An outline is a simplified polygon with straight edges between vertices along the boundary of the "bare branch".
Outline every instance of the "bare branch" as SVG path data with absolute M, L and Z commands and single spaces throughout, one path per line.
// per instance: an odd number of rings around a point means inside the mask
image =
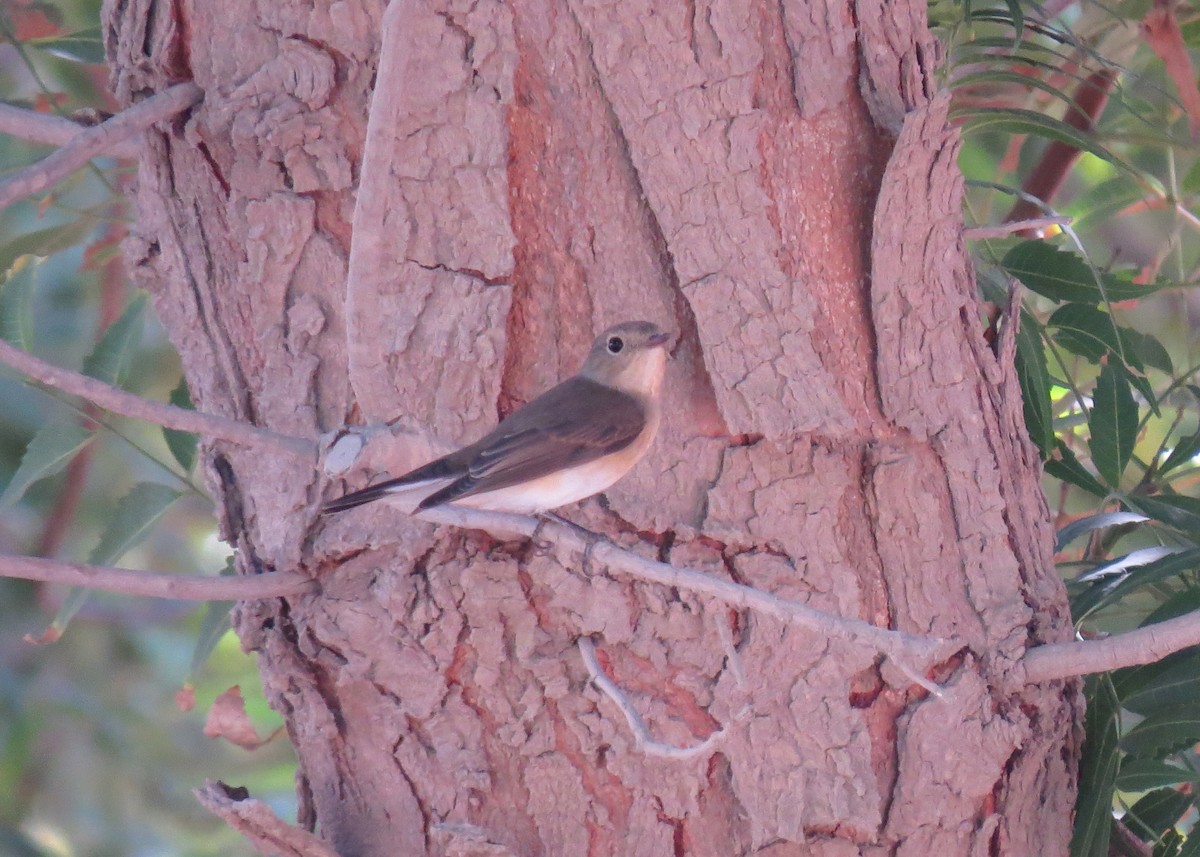
M 1006 222 L 1000 224 L 965 228 L 963 234 L 967 239 L 974 240 L 1007 237 L 1018 232 L 1042 229 L 1049 226 L 1067 227 L 1073 222 L 1071 217 L 1040 217 Z
M 578 639 L 578 647 L 585 665 L 594 684 L 617 705 L 626 719 L 638 749 L 648 755 L 679 760 L 687 760 L 703 754 L 711 749 L 724 733 L 724 729 L 715 731 L 699 744 L 686 748 L 682 748 L 654 740 L 650 735 L 646 723 L 621 690 L 604 672 L 597 658 L 594 644 L 589 636 Z
M 750 587 L 719 579 L 709 575 L 644 558 L 571 524 L 521 515 L 450 507 L 440 507 L 419 512 L 415 517 L 432 522 L 530 537 L 536 533 L 565 548 L 584 554 L 614 570 L 644 580 L 709 596 L 736 607 L 752 609 L 789 623 L 815 631 L 826 637 L 854 641 L 870 647 L 899 664 L 915 664 L 921 672 L 964 647 L 960 641 L 921 636 L 875 626 L 861 620 L 841 617 Z M 904 667 L 905 675 L 914 675 L 916 671 Z
M 0 133 L 34 142 L 59 146 L 65 146 L 87 127 L 60 116 L 17 107 L 0 103 Z M 141 145 L 135 140 L 124 140 L 114 145 L 105 154 L 124 159 L 137 159 Z
M 203 806 L 245 836 L 260 853 L 285 857 L 339 857 L 333 848 L 316 834 L 283 821 L 263 802 L 249 797 L 244 789 L 233 788 L 223 783 L 211 780 L 193 793 Z
M 1030 649 L 1024 657 L 1026 683 L 1037 683 L 1155 662 L 1175 652 L 1200 643 L 1200 612 L 1192 612 L 1182 616 L 1145 627 L 1100 639 L 1044 644 Z
M 293 572 L 274 572 L 245 576 L 215 576 L 183 575 L 133 570 L 20 556 L 0 556 L 0 576 L 55 583 L 133 595 L 179 600 L 211 601 L 232 600 L 254 600 L 296 595 L 313 590 L 317 585 L 314 580 Z
M 0 210 L 15 201 L 45 189 L 84 165 L 93 158 L 110 150 L 116 145 L 145 130 L 155 123 L 178 113 L 199 101 L 203 94 L 199 86 L 191 82 L 178 84 L 154 95 L 119 113 L 97 126 L 80 131 L 70 142 L 42 160 L 0 183 Z
M 0 339 L 0 361 L 45 385 L 82 398 L 114 413 L 154 423 L 169 428 L 191 432 L 253 448 L 270 448 L 296 457 L 314 459 L 316 452 L 316 445 L 310 440 L 283 435 L 230 419 L 148 400 L 70 370 L 54 366 Z

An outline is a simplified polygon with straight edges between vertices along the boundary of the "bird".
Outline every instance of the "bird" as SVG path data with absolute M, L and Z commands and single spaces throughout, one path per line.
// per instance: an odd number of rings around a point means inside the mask
M 479 440 L 409 472 L 327 502 L 322 513 L 336 513 L 393 495 L 425 492 L 414 512 L 446 505 L 525 514 L 540 514 L 602 492 L 624 476 L 651 446 L 661 421 L 660 397 L 670 335 L 648 321 L 630 321 L 611 326 L 596 338 L 579 372 L 510 414 Z

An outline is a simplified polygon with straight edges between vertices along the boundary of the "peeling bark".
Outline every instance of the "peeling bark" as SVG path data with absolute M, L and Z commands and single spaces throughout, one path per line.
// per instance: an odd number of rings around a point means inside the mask
M 379 59 L 382 5 L 358 0 L 287 5 L 263 0 L 108 0 L 104 22 L 117 96 L 127 101 L 187 78 L 204 88 L 204 103 L 149 137 L 138 175 L 139 220 L 126 252 L 182 356 L 193 398 L 209 412 L 308 437 L 349 423 L 395 420 L 442 443 L 465 442 L 576 368 L 594 332 L 612 321 L 645 317 L 680 332 L 659 442 L 629 477 L 570 516 L 636 550 L 891 628 L 962 637 L 969 647 L 937 672 L 945 697 L 927 697 L 868 650 L 670 590 L 611 578 L 530 544 L 417 523 L 383 507 L 322 520 L 322 481 L 303 462 L 206 443 L 207 475 L 242 573 L 302 569 L 321 580 L 319 593 L 239 607 L 235 624 L 298 751 L 301 822 L 342 855 L 1014 855 L 1066 853 L 1080 737 L 1076 683 L 1026 687 L 1015 662 L 1030 644 L 1070 637 L 1065 597 L 1050 560 L 1050 532 L 1011 365 L 985 346 L 961 229 L 957 141 L 933 77 L 938 54 L 921 3 L 612 0 L 406 4 L 397 50 L 404 86 L 378 99 L 389 135 L 365 178 L 363 150 Z M 593 635 L 601 663 L 661 742 L 688 747 L 724 728 L 714 752 L 684 762 L 640 755 L 617 707 L 590 684 L 574 641 Z M 380 223 L 351 226 L 357 187 L 367 182 L 380 204 Z M 350 478 L 355 487 L 397 463 L 380 443 Z M 369 251 L 346 287 L 352 240 Z

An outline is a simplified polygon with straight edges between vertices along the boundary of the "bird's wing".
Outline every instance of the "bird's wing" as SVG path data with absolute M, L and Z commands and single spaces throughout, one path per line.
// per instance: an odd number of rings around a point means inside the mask
M 562 383 L 515 412 L 492 432 L 462 452 L 469 453 L 466 474 L 422 501 L 421 508 L 428 508 L 468 496 L 497 490 L 538 478 L 565 468 L 581 465 L 620 451 L 637 439 L 647 425 L 646 409 L 637 397 L 585 378 L 575 377 Z

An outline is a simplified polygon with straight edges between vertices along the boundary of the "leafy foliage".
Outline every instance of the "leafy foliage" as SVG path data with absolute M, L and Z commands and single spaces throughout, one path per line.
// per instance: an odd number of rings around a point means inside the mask
M 1200 153 L 1191 141 L 1200 124 L 1200 95 L 1195 80 L 1170 70 L 1182 67 L 1178 43 L 1157 35 L 1178 23 L 1189 54 L 1200 45 L 1200 15 L 1184 5 L 1152 10 L 1148 4 L 1067 4 L 1060 20 L 1042 21 L 1040 7 L 1012 2 L 978 3 L 935 3 L 930 14 L 951 47 L 950 77 L 965 138 L 961 162 L 969 179 L 968 214 L 979 222 L 1069 216 L 1069 224 L 978 243 L 977 259 L 987 298 L 1003 305 L 996 283 L 1019 283 L 1024 295 L 1016 357 L 1027 428 L 1045 463 L 1047 495 L 1057 507 L 1058 549 L 1076 623 L 1084 637 L 1152 624 L 1200 608 L 1200 389 L 1196 386 L 1190 287 L 1200 281 L 1200 220 L 1193 213 L 1200 189 Z M 1200 853 L 1200 831 L 1191 830 L 1200 761 L 1193 749 L 1200 739 L 1200 650 L 1189 650 L 1156 662 L 1087 681 L 1088 716 L 1072 855 L 1105 855 L 1114 823 L 1158 854 Z
M 257 670 L 228 631 L 228 605 L 154 604 L 4 579 L 0 584 L 0 769 L 0 853 L 29 855 L 186 853 L 194 856 L 249 854 L 249 846 L 223 823 L 198 809 L 189 791 L 208 778 L 233 776 L 286 811 L 293 798 L 294 759 L 286 741 L 276 741 L 254 754 L 200 738 L 206 707 L 232 684 L 244 687 L 248 713 L 261 734 L 270 734 L 280 722 L 258 690 Z M 196 462 L 196 438 L 119 418 L 57 393 L 23 384 L 6 371 L 0 381 L 0 550 L 193 573 L 226 565 L 226 552 L 216 547 L 211 506 L 190 476 Z M 129 213 L 123 187 L 131 166 L 103 157 L 42 194 L 0 210 L 0 337 L 21 349 L 148 397 L 191 407 L 178 362 L 144 295 L 131 288 L 117 260 Z M 78 110 L 109 111 L 97 0 L 17 0 L 0 6 L 0 97 L 6 104 L 69 115 Z M 0 134 L 0 174 L 38 160 L 52 150 Z M 184 683 L 197 709 L 184 711 L 174 694 Z M 22 636 L 57 643 L 33 647 Z M 44 616 L 58 614 L 48 631 Z

